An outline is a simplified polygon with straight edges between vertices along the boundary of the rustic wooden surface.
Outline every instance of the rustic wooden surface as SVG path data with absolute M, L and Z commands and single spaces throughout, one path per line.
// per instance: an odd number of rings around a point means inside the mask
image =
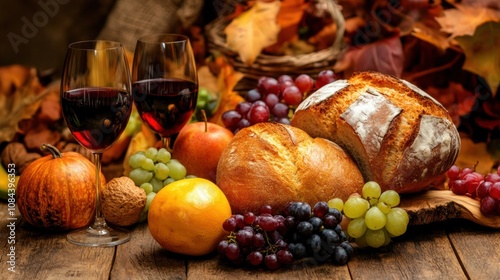
M 93 248 L 76 246 L 67 242 L 65 238 L 66 233 L 48 233 L 29 226 L 17 215 L 15 234 L 16 273 L 9 272 L 7 262 L 9 249 L 8 238 L 8 214 L 6 202 L 1 202 L 0 207 L 1 245 L 0 266 L 0 279 L 441 279 L 500 279 L 500 230 L 480 225 L 465 219 L 450 219 L 425 225 L 412 225 L 404 235 L 395 239 L 389 246 L 380 249 L 356 248 L 354 258 L 345 266 L 337 266 L 330 264 L 317 265 L 305 261 L 296 263 L 291 267 L 272 272 L 268 271 L 233 267 L 221 261 L 215 253 L 204 257 L 188 257 L 171 253 L 161 248 L 151 237 L 145 223 L 131 228 L 132 238 L 130 242 L 112 248 Z

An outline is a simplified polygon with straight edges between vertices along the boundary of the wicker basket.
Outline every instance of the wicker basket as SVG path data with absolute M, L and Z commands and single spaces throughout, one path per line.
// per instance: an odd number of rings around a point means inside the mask
M 224 30 L 229 22 L 223 18 L 219 18 L 206 26 L 206 31 L 208 44 L 208 48 L 211 53 L 221 53 L 227 57 L 229 61 L 237 71 L 242 72 L 246 78 L 257 79 L 262 76 L 268 76 L 277 77 L 283 74 L 294 76 L 302 74 L 307 74 L 315 78 L 319 72 L 324 69 L 331 69 L 345 48 L 342 40 L 345 29 L 343 16 L 338 5 L 332 0 L 317 0 L 320 2 L 324 2 L 334 22 L 337 26 L 336 36 L 333 44 L 328 48 L 315 52 L 295 56 L 289 55 L 278 56 L 274 55 L 260 54 L 251 66 L 246 65 L 240 58 L 239 54 L 228 48 L 226 44 Z

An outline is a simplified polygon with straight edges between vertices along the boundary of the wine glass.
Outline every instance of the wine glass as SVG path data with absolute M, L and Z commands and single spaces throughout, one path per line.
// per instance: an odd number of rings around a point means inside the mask
M 189 40 L 186 36 L 178 34 L 153 34 L 139 38 L 136 44 L 132 69 L 132 89 L 134 97 L 134 102 L 143 121 L 155 132 L 160 135 L 164 147 L 170 152 L 170 140 L 172 136 L 179 132 L 181 128 L 189 122 L 196 106 L 198 91 L 198 82 L 196 65 L 192 48 Z
M 101 187 L 100 175 L 101 171 L 101 158 L 103 151 L 112 145 L 118 138 L 124 130 L 128 122 L 132 108 L 131 82 L 129 69 L 123 46 L 118 42 L 99 40 L 77 42 L 70 44 L 66 55 L 61 83 L 61 98 L 62 112 L 67 125 L 75 139 L 83 146 L 92 152 L 96 175 L 96 209 L 94 222 L 89 227 L 70 232 L 67 236 L 67 240 L 74 244 L 86 246 L 114 246 L 130 240 L 130 234 L 127 230 L 109 227 L 106 223 L 101 211 L 100 195 Z

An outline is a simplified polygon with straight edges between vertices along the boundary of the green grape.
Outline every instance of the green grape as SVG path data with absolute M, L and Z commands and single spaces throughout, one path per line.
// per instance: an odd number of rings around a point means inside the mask
M 358 218 L 357 218 L 350 221 L 347 227 L 347 232 L 350 237 L 354 238 L 358 238 L 364 235 L 367 229 L 367 227 L 365 223 L 365 219 L 362 217 Z
M 153 185 L 150 183 L 144 183 L 140 185 L 140 188 L 144 189 L 145 193 L 146 193 L 146 195 L 152 192 L 153 190 Z
M 164 180 L 169 177 L 169 169 L 166 164 L 160 162 L 156 164 L 155 167 L 154 174 L 155 172 L 155 178 L 156 178 L 163 181 Z
M 369 198 L 367 199 L 369 202 L 370 206 L 376 206 L 378 204 L 379 200 L 378 198 Z
M 171 159 L 166 165 L 167 165 L 170 171 L 169 176 L 174 179 L 177 180 L 184 179 L 187 173 L 186 169 L 179 161 L 175 159 Z
M 396 191 L 392 190 L 385 190 L 381 195 L 379 200 L 391 207 L 395 207 L 399 205 L 400 201 L 400 197 L 398 193 Z
M 365 222 L 368 229 L 375 230 L 383 229 L 386 224 L 386 215 L 377 207 L 372 207 L 366 212 L 365 217 Z
M 146 183 L 150 181 L 153 177 L 153 173 L 149 171 L 139 168 L 135 169 L 133 169 L 129 174 L 129 178 L 131 178 L 136 186 L 140 186 L 144 183 Z
M 389 234 L 390 234 L 395 237 L 403 234 L 406 232 L 408 223 L 409 223 L 409 218 L 407 213 L 404 209 L 397 207 L 393 208 L 392 208 L 386 216 L 387 221 L 385 226 Z
M 391 236 L 387 231 L 385 227 L 383 230 L 385 237 L 385 241 L 383 245 L 381 246 L 386 246 L 390 244 L 391 240 Z
M 394 209 L 394 212 L 398 213 L 402 216 L 404 220 L 407 225 L 409 224 L 409 217 L 407 212 L 403 208 L 397 207 L 395 207 L 391 209 Z
M 148 213 L 149 212 L 142 211 L 140 214 L 140 216 L 138 222 L 138 223 L 142 223 L 147 221 Z
M 141 166 L 146 159 L 146 156 L 142 153 L 136 153 L 132 155 L 131 155 L 129 159 L 129 166 L 135 169 L 141 167 Z
M 379 201 L 377 205 L 377 208 L 379 208 L 381 212 L 385 214 L 389 213 L 389 212 L 391 209 L 391 207 L 384 202 L 380 201 Z
M 164 185 L 163 186 L 163 181 L 160 180 L 155 177 L 153 177 L 150 181 L 150 182 L 153 187 L 153 192 L 157 193 L 162 189 Z
M 175 179 L 174 179 L 170 177 L 168 178 L 167 179 L 163 181 L 163 185 L 165 186 L 173 182 L 175 182 Z
M 171 159 L 171 154 L 167 149 L 163 148 L 161 148 L 160 150 L 159 148 L 156 158 L 157 162 L 160 162 L 165 164 L 169 162 Z
M 330 208 L 334 208 L 340 211 L 342 211 L 344 206 L 344 203 L 342 199 L 338 198 L 333 198 L 328 201 L 328 205 Z
M 377 182 L 373 181 L 369 181 L 365 183 L 362 188 L 362 197 L 370 201 L 372 199 L 377 199 L 380 197 L 381 193 L 381 188 L 379 184 Z
M 384 245 L 386 241 L 386 238 L 383 230 L 381 229 L 377 230 L 373 230 L 367 229 L 366 234 L 365 232 L 365 237 L 367 245 L 374 248 L 378 248 Z
M 361 197 L 353 196 L 351 196 L 345 203 L 343 209 L 344 213 L 348 218 L 353 219 L 358 218 L 364 216 L 366 212 L 370 207 L 370 206 L 369 202 Z
M 143 210 L 143 212 L 148 212 L 149 210 L 149 206 L 150 208 L 151 203 L 156 195 L 156 193 L 154 192 L 150 192 L 146 197 L 146 204 Z
M 146 170 L 149 171 L 154 171 L 155 167 L 154 161 L 152 159 L 148 158 L 146 158 L 141 166 L 141 168 Z
M 362 235 L 361 237 L 357 238 L 354 240 L 357 245 L 362 248 L 368 247 L 369 245 L 367 243 L 366 238 L 366 234 Z
M 157 161 L 157 157 L 158 151 L 156 148 L 152 147 L 148 148 L 145 152 L 145 156 L 150 159 L 154 162 Z
M 186 175 L 185 177 L 186 179 L 191 178 L 199 178 L 197 176 L 193 175 Z
M 134 135 L 140 131 L 142 126 L 142 122 L 138 112 L 137 110 L 132 110 L 129 120 L 124 130 L 124 133 L 128 135 Z

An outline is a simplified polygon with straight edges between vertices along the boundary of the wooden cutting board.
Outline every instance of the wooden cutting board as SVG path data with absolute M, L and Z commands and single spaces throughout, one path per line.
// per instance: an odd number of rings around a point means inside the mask
M 408 212 L 410 219 L 410 225 L 420 225 L 444 221 L 450 219 L 461 218 L 466 219 L 481 225 L 493 228 L 500 228 L 500 216 L 485 216 L 480 212 L 480 208 L 479 200 L 467 196 L 457 195 L 448 190 L 430 190 L 422 193 L 402 196 L 400 206 Z

